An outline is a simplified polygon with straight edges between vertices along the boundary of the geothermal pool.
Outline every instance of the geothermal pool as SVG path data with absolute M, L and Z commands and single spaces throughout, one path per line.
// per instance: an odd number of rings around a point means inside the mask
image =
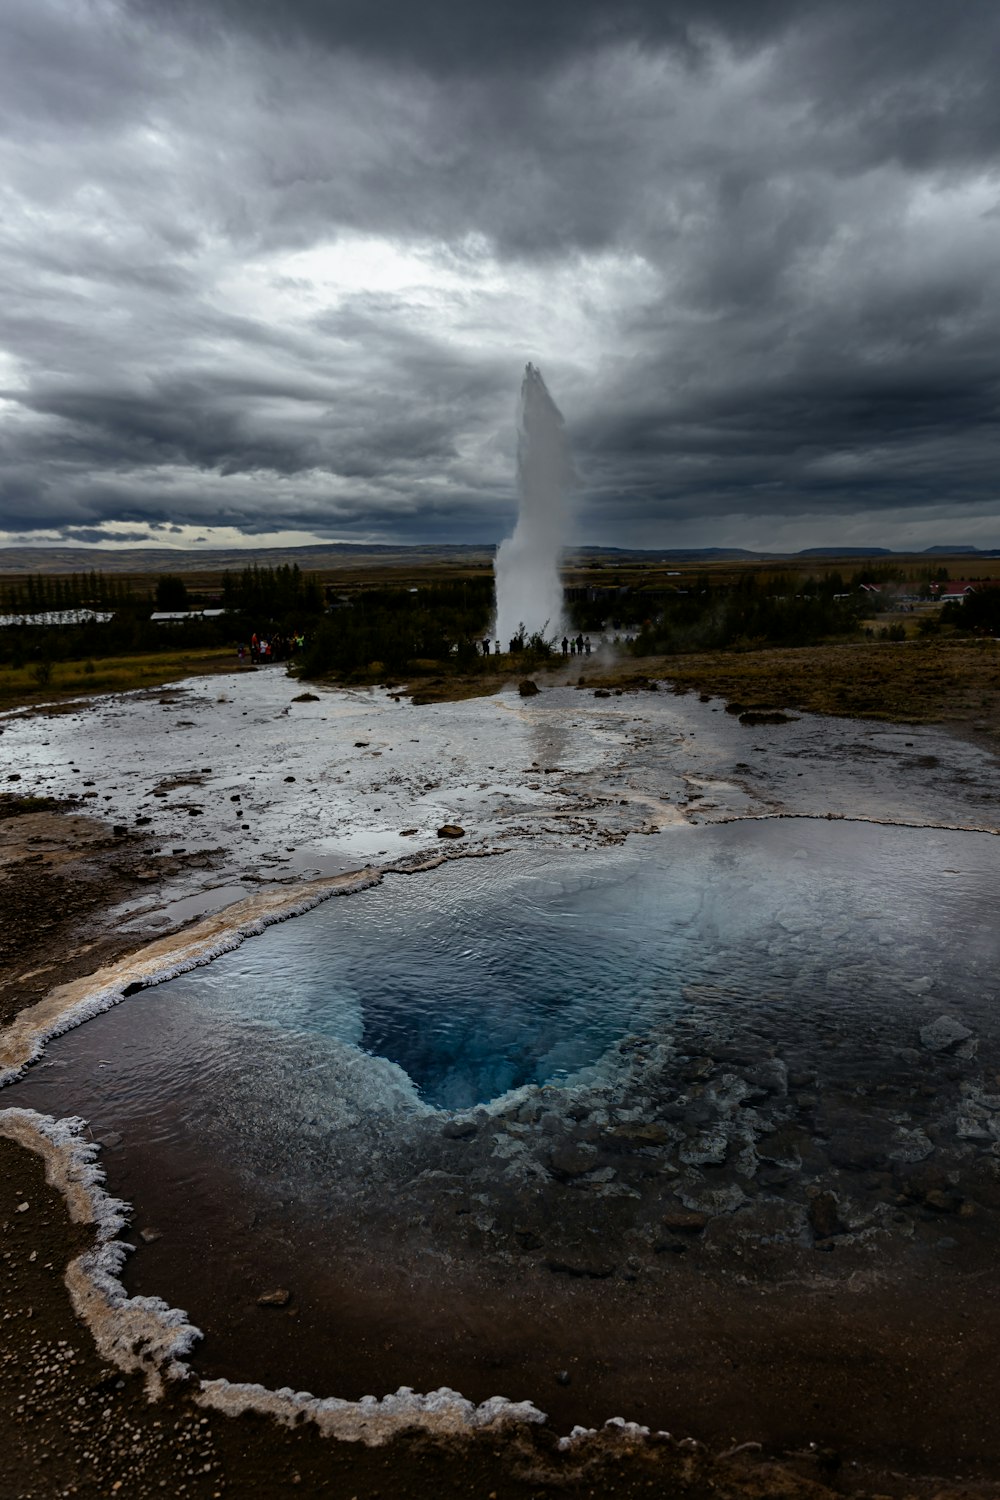
M 767 1036 L 768 1051 L 852 1084 L 863 1085 L 886 1047 L 920 1052 L 919 1030 L 945 1011 L 987 1047 L 997 1029 L 993 985 L 1000 940 L 994 916 L 998 842 L 987 835 L 788 818 L 684 828 L 584 856 L 523 850 L 488 858 L 456 859 L 423 874 L 389 874 L 379 886 L 339 898 L 265 931 L 212 963 L 142 992 L 49 1046 L 45 1062 L 6 1095 L 10 1102 L 75 1113 L 123 1134 L 136 1147 L 203 1130 L 235 1160 L 259 1171 L 259 1142 L 293 1165 L 297 1147 L 356 1133 L 360 1121 L 419 1120 L 433 1111 L 467 1111 L 528 1087 L 594 1088 L 610 1081 L 629 1037 L 665 1038 L 697 1021 L 730 1038 Z M 311 1150 L 291 1167 L 303 1192 L 317 1171 Z
M 781 1362 L 752 1299 L 730 1307 L 733 1286 L 812 1285 L 816 1261 L 854 1288 L 878 1277 L 921 1286 L 936 1267 L 980 1277 L 993 1265 L 1000 1131 L 995 895 L 1000 843 L 993 835 L 798 817 L 679 827 L 585 853 L 529 847 L 384 880 L 275 926 L 203 967 L 138 993 L 54 1042 L 3 1102 L 85 1119 L 101 1144 L 110 1190 L 132 1202 L 144 1243 L 124 1273 L 130 1292 L 162 1294 L 208 1331 L 195 1362 L 202 1372 L 343 1396 L 450 1383 L 478 1401 L 500 1391 L 591 1422 L 623 1403 L 636 1419 L 663 1423 L 662 1391 L 683 1405 L 688 1341 L 713 1317 L 719 1359 L 737 1374 L 744 1359 Z M 255 1299 L 278 1286 L 294 1293 L 288 1314 L 262 1314 Z M 551 1368 L 577 1361 L 573 1388 L 553 1394 Z

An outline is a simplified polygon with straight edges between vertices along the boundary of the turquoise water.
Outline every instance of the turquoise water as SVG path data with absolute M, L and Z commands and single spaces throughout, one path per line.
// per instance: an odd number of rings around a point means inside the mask
M 457 861 L 420 876 L 389 875 L 380 887 L 329 902 L 305 916 L 276 926 L 204 967 L 137 997 L 100 1020 L 108 1056 L 119 1029 L 133 1067 L 143 1055 L 140 1014 L 145 1014 L 153 1094 L 204 1066 L 203 1057 L 244 1044 L 266 1069 L 269 1050 L 289 1069 L 317 1070 L 345 1048 L 386 1058 L 404 1070 L 427 1104 L 456 1111 L 528 1083 L 559 1082 L 598 1062 L 616 1040 L 709 1009 L 735 1030 L 764 1018 L 777 1039 L 803 1046 L 828 1024 L 896 1030 L 909 1042 L 926 1009 L 985 1013 L 998 945 L 992 911 L 999 842 L 987 836 L 791 820 L 681 829 L 585 857 L 546 853 Z M 163 1029 L 175 1038 L 167 1061 L 157 1043 Z

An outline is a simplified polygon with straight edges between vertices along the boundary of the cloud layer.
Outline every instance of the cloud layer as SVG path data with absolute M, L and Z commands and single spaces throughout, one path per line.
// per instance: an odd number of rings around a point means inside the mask
M 514 409 L 524 361 L 538 362 L 566 417 L 577 464 L 579 540 L 627 545 L 1000 544 L 1000 94 L 993 81 L 1000 17 L 992 0 L 841 0 L 837 6 L 794 0 L 538 0 L 485 10 L 450 0 L 417 6 L 356 0 L 6 0 L 0 40 L 0 536 L 78 541 L 279 536 L 409 541 L 496 540 L 509 531 L 514 507 Z

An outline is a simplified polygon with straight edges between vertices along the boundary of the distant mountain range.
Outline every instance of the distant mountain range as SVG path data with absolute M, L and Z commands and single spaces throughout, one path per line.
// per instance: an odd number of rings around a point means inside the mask
M 413 545 L 331 543 L 287 548 L 264 547 L 249 549 L 183 550 L 161 548 L 95 549 L 57 546 L 49 547 L 0 548 L 0 574 L 72 573 L 139 574 L 239 571 L 255 564 L 267 566 L 298 563 L 303 569 L 335 568 L 339 565 L 400 565 L 411 561 L 491 562 L 496 548 L 490 544 L 429 544 Z M 811 547 L 794 553 L 719 547 L 634 549 L 594 546 L 570 548 L 569 561 L 629 560 L 653 562 L 786 561 L 798 558 L 865 558 L 971 556 L 983 558 L 1000 557 L 1000 549 L 936 545 L 921 552 L 896 552 L 884 547 Z

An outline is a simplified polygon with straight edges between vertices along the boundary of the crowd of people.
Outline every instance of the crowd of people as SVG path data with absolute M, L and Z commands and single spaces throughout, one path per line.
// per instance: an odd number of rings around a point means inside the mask
M 251 663 L 258 664 L 292 660 L 296 654 L 301 652 L 305 644 L 304 634 L 283 635 L 277 632 L 268 637 L 260 637 L 256 631 L 252 635 L 248 648 L 244 643 L 239 643 L 237 650 L 238 658 L 242 663 L 248 653 Z
M 590 655 L 592 648 L 591 638 L 581 634 L 574 638 L 563 637 L 561 644 L 561 653 L 564 657 L 570 655 Z M 479 645 L 483 656 L 501 655 L 502 649 L 500 640 L 493 641 L 491 637 L 483 637 Z M 510 653 L 515 654 L 525 649 L 523 634 L 512 638 L 509 647 Z

